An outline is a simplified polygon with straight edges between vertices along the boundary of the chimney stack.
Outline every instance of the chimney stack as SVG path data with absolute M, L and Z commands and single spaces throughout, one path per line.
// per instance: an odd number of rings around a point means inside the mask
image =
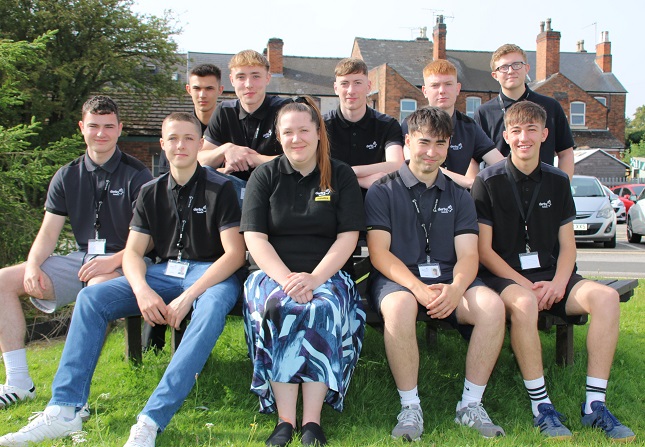
M 595 63 L 599 66 L 603 73 L 608 73 L 612 71 L 612 65 L 611 44 L 608 37 L 608 31 L 601 32 L 601 37 L 600 41 L 596 46 L 596 54 Z
M 536 81 L 542 81 L 554 74 L 559 72 L 560 58 L 560 40 L 561 36 L 560 32 L 551 30 L 551 18 L 546 19 L 546 29 L 544 22 L 540 22 L 540 32 L 537 37 L 536 66 Z
M 577 40 L 577 45 L 576 52 L 582 53 L 586 53 L 587 52 L 584 47 L 584 40 L 579 40 L 578 42 Z
M 447 32 L 445 23 L 444 22 L 444 15 L 438 15 L 436 20 L 436 24 L 433 29 L 433 60 L 446 59 L 446 36 Z
M 276 75 L 280 76 L 283 75 L 283 47 L 284 43 L 282 39 L 278 38 L 270 38 L 267 45 L 267 56 L 270 66 L 270 73 L 275 76 Z

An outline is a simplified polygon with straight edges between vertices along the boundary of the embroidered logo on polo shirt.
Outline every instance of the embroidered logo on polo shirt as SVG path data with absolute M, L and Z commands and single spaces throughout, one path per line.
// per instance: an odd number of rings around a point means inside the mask
M 541 208 L 546 209 L 550 208 L 552 205 L 551 199 L 546 202 L 541 202 L 538 204 Z
M 450 149 L 456 151 L 462 150 L 463 148 L 463 147 L 462 143 L 460 143 L 456 145 L 450 145 Z
M 198 214 L 205 214 L 207 211 L 207 206 L 205 205 L 202 207 L 197 207 L 193 208 L 193 212 L 194 212 Z
M 117 190 L 110 190 L 110 194 L 114 196 L 123 196 L 125 193 L 124 188 L 120 188 Z
M 269 131 L 264 134 L 263 133 L 263 138 L 266 139 L 270 138 L 271 137 L 273 133 L 271 129 Z
M 443 214 L 447 214 L 452 212 L 453 211 L 453 207 L 454 206 L 450 205 L 447 207 L 441 208 L 437 208 L 437 211 Z
M 366 145 L 366 149 L 370 150 L 374 150 L 375 149 L 378 147 L 378 144 L 375 140 L 373 143 Z
M 315 192 L 315 201 L 330 201 L 331 199 L 331 190 L 329 189 L 324 190 L 326 191 L 319 191 Z

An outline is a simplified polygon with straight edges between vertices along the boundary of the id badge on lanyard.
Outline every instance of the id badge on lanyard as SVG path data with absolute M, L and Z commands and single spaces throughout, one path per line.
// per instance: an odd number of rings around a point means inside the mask
M 185 278 L 188 271 L 189 266 L 189 262 L 178 260 L 168 260 L 167 265 L 164 275 L 178 278 L 183 279 Z
M 88 255 L 105 255 L 106 251 L 106 239 L 100 239 L 97 238 L 93 239 L 88 239 Z
M 430 262 L 430 259 L 427 263 L 418 264 L 419 272 L 421 278 L 428 278 L 433 279 L 437 278 L 441 276 L 441 271 L 440 264 L 435 262 Z
M 526 270 L 533 269 L 541 267 L 538 254 L 537 252 L 528 252 L 519 254 L 520 265 L 522 270 Z

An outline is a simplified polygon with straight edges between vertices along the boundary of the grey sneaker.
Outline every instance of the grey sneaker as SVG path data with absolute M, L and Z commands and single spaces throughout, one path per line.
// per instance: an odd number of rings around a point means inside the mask
M 542 434 L 552 439 L 566 439 L 572 437 L 572 433 L 567 427 L 562 424 L 562 420 L 566 420 L 563 415 L 556 411 L 553 405 L 549 403 L 542 403 L 538 405 L 538 416 L 534 417 L 534 426 L 539 427 Z
M 408 406 L 403 406 L 397 418 L 399 422 L 397 424 L 393 429 L 391 434 L 393 438 L 402 438 L 408 441 L 416 441 L 420 440 L 423 430 L 423 413 L 421 407 L 418 405 L 413 404 Z
M 501 427 L 494 424 L 488 415 L 481 402 L 476 404 L 474 402 L 456 412 L 455 422 L 458 424 L 475 429 L 485 438 L 491 438 L 499 436 L 505 436 L 505 432 Z

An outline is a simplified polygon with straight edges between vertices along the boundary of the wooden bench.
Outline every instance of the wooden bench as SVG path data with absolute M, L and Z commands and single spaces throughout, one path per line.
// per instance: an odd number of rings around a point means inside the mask
M 556 363 L 560 365 L 573 365 L 574 353 L 574 325 L 585 325 L 589 317 L 585 315 L 570 318 L 566 320 L 556 317 L 545 312 L 541 312 L 539 318 L 539 329 L 546 331 L 556 326 Z M 140 362 L 142 358 L 142 348 L 141 337 L 142 319 L 139 315 L 126 318 L 125 327 L 125 353 L 127 358 L 135 362 Z M 361 294 L 366 317 L 366 323 L 382 331 L 383 323 L 381 316 L 369 306 L 365 297 L 366 280 L 360 281 L 365 275 L 357 263 L 358 290 Z M 638 279 L 605 279 L 597 281 L 613 288 L 618 292 L 621 302 L 626 302 L 633 296 L 634 290 L 638 285 Z M 418 316 L 417 321 L 426 323 L 426 342 L 430 347 L 436 345 L 438 329 L 448 330 L 453 329 L 451 325 L 444 321 L 432 319 L 421 311 Z M 171 353 L 174 353 L 180 342 L 187 324 L 187 320 L 183 320 L 180 330 L 172 330 L 171 337 Z M 242 303 L 238 302 L 229 315 L 242 316 Z

